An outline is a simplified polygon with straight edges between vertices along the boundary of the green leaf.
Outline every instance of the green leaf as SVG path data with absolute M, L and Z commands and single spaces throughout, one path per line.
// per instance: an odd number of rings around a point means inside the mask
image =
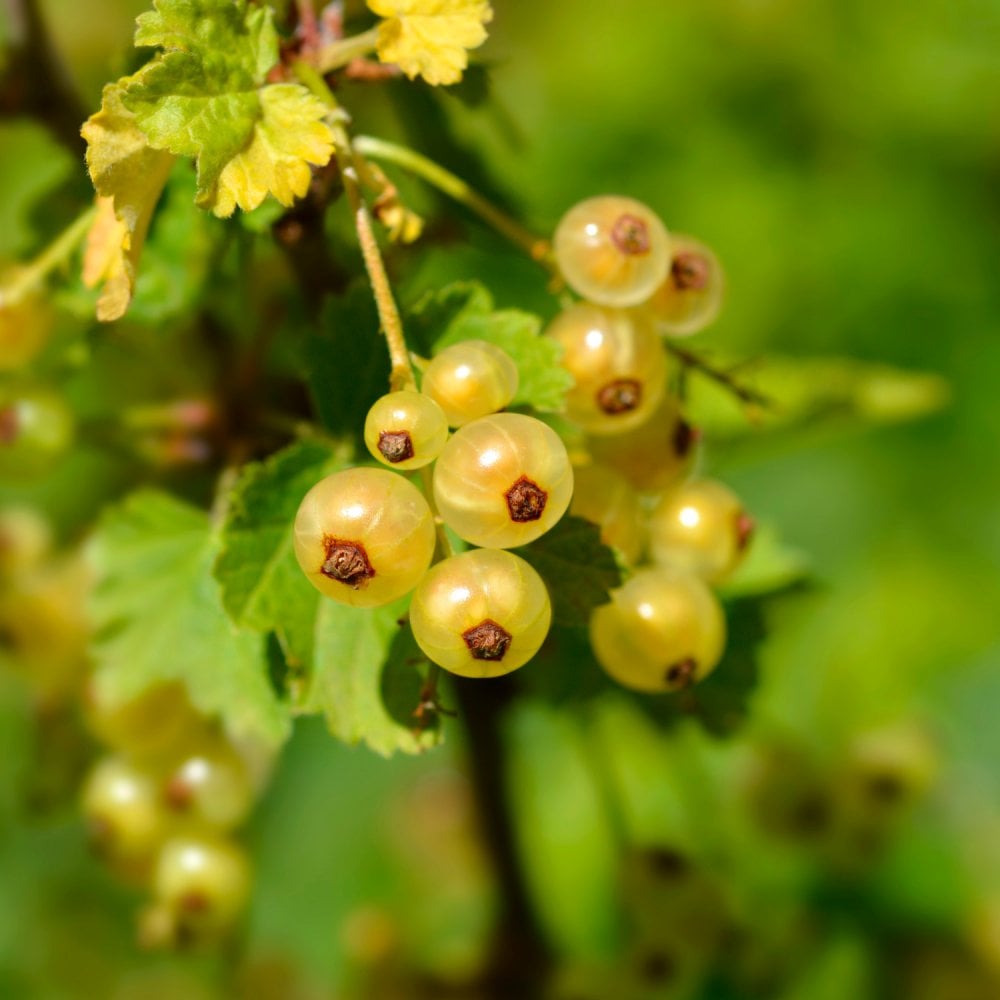
M 565 515 L 551 530 L 530 545 L 515 551 L 539 572 L 546 584 L 553 604 L 553 619 L 556 624 L 567 626 L 587 626 L 592 609 L 609 601 L 609 591 L 622 584 L 621 573 L 612 550 L 601 542 L 599 527 L 579 517 Z
M 311 178 L 309 164 L 324 165 L 333 153 L 332 131 L 325 122 L 326 106 L 298 84 L 266 84 L 266 73 L 278 60 L 278 39 L 273 23 L 273 11 L 267 6 L 248 8 L 243 0 L 158 0 L 155 11 L 140 16 L 135 43 L 167 49 L 134 75 L 121 81 L 125 105 L 133 114 L 152 147 L 198 159 L 198 203 L 221 217 L 229 216 L 238 204 L 245 212 L 257 207 L 270 192 L 285 206 L 306 192 Z
M 319 330 L 311 334 L 306 343 L 304 376 L 308 383 L 316 411 L 323 425 L 338 436 L 360 440 L 363 427 L 358 414 L 364 414 L 376 399 L 388 391 L 390 367 L 373 298 L 367 284 L 356 284 L 340 297 L 328 300 L 324 308 Z
M 563 408 L 564 396 L 573 383 L 572 376 L 560 366 L 561 348 L 556 342 L 541 335 L 541 320 L 533 314 L 514 309 L 494 310 L 492 297 L 487 289 L 475 282 L 457 282 L 424 298 L 414 309 L 416 333 L 434 353 L 452 344 L 471 339 L 485 340 L 505 350 L 516 362 L 519 373 L 519 387 L 511 405 L 530 406 L 539 411 L 558 412 Z
M 732 578 L 726 581 L 720 589 L 722 596 L 728 598 L 738 598 L 763 595 L 782 591 L 807 580 L 810 570 L 808 557 L 802 552 L 784 545 L 773 525 L 758 525 L 755 530 L 749 553 Z
M 320 596 L 302 572 L 293 552 L 293 522 L 302 497 L 318 481 L 337 467 L 338 460 L 329 446 L 315 442 L 302 442 L 277 453 L 266 461 L 245 466 L 232 492 L 227 517 L 222 529 L 221 549 L 213 571 L 221 586 L 222 604 L 237 626 L 274 633 L 278 636 L 288 666 L 298 670 L 311 664 L 315 622 Z
M 377 609 L 354 608 L 329 600 L 321 600 L 317 619 L 314 669 L 303 696 L 299 711 L 324 713 L 332 734 L 350 744 L 363 743 L 385 757 L 397 751 L 415 753 L 434 745 L 439 737 L 430 729 L 419 732 L 414 728 L 412 713 L 420 702 L 421 677 L 417 667 L 420 656 L 409 629 L 402 623 L 408 604 L 408 598 Z
M 727 389 L 694 373 L 688 380 L 688 413 L 692 420 L 704 430 L 709 438 L 736 438 L 766 430 L 780 430 L 804 425 L 893 423 L 916 419 L 934 412 L 947 405 L 950 395 L 949 384 L 935 373 L 909 371 L 882 364 L 847 358 L 770 356 L 758 364 L 744 367 L 734 375 L 737 381 L 763 394 L 772 404 L 765 408 L 754 408 L 749 422 L 746 409 Z M 728 363 L 711 357 L 712 365 L 725 370 Z
M 225 614 L 212 569 L 218 550 L 218 539 L 205 513 L 161 492 L 140 491 L 105 515 L 90 551 L 96 574 L 96 585 L 91 607 L 96 633 L 93 649 L 98 681 L 111 698 L 127 698 L 162 680 L 182 680 L 195 706 L 204 713 L 221 716 L 234 732 L 251 734 L 277 745 L 290 731 L 290 715 L 269 684 L 263 636 L 236 629 Z

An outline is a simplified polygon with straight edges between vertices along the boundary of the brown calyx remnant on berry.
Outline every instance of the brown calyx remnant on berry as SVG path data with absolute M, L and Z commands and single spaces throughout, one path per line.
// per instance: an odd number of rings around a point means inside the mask
M 534 482 L 523 475 L 506 491 L 505 496 L 510 517 L 514 521 L 520 523 L 538 520 L 542 516 L 547 502 L 548 494 Z
M 702 254 L 694 252 L 681 252 L 674 257 L 671 264 L 671 279 L 676 289 L 683 291 L 691 290 L 696 291 L 702 290 L 707 286 L 710 275 L 710 267 L 708 259 Z
M 376 574 L 361 543 L 333 538 L 324 539 L 326 558 L 320 570 L 323 575 L 357 589 L 362 587 Z
M 668 983 L 674 977 L 676 970 L 676 964 L 673 958 L 663 950 L 657 950 L 646 953 L 642 958 L 640 964 L 641 976 L 646 983 L 661 985 Z
M 169 780 L 164 788 L 163 797 L 168 808 L 178 812 L 185 812 L 190 808 L 193 802 L 193 791 L 189 783 L 180 776 L 176 775 Z
M 408 431 L 384 431 L 379 434 L 378 448 L 380 452 L 387 461 L 394 464 L 413 458 L 414 452 L 411 436 Z
M 868 793 L 874 800 L 884 803 L 891 803 L 901 799 L 905 790 L 903 781 L 896 775 L 884 772 L 869 776 L 866 785 Z
M 672 438 L 672 444 L 676 455 L 682 458 L 687 456 L 693 446 L 701 437 L 701 431 L 693 426 L 683 419 L 678 419 Z
M 674 849 L 666 848 L 652 848 L 645 853 L 650 868 L 657 876 L 667 879 L 674 879 L 679 878 L 686 874 L 690 866 L 684 855 Z
M 665 681 L 673 688 L 678 689 L 686 687 L 693 682 L 697 669 L 697 662 L 692 656 L 669 666 L 665 672 Z
M 490 619 L 484 619 L 481 623 L 462 632 L 462 637 L 474 658 L 479 660 L 496 661 L 502 660 L 512 640 L 512 635 L 496 622 Z
M 180 909 L 185 912 L 192 914 L 205 912 L 210 909 L 211 901 L 205 893 L 195 890 L 182 894 L 178 901 Z
M 596 396 L 598 405 L 603 412 L 609 415 L 616 415 L 629 412 L 637 408 L 641 402 L 642 394 L 642 385 L 637 379 L 615 379 L 599 389 Z
M 641 218 L 627 213 L 620 216 L 611 227 L 610 236 L 613 243 L 619 251 L 627 256 L 639 256 L 647 254 L 650 250 L 649 230 L 645 222 Z
M 744 511 L 740 511 L 736 518 L 736 531 L 737 549 L 742 552 L 747 548 L 751 541 L 756 527 L 756 522 L 749 514 Z
M 0 407 L 0 445 L 5 445 L 12 444 L 16 439 L 20 430 L 17 409 L 14 405 L 9 405 L 4 407 Z

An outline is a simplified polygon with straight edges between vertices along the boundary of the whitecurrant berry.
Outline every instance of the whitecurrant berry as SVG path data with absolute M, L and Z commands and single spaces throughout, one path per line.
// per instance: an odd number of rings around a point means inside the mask
M 615 436 L 592 436 L 586 445 L 594 460 L 612 467 L 627 479 L 632 486 L 643 493 L 659 493 L 685 477 L 693 466 L 697 451 L 698 431 L 685 420 L 675 397 L 667 396 L 647 421 L 631 430 Z
M 453 673 L 469 677 L 492 677 L 508 673 L 530 660 L 542 645 L 550 627 L 551 609 L 549 595 L 538 573 L 524 560 L 504 550 L 478 549 L 445 560 L 434 566 L 417 587 L 410 608 L 410 621 L 417 644 L 431 660 Z
M 656 567 L 639 570 L 620 588 L 613 592 L 611 602 L 597 607 L 591 616 L 590 629 L 591 645 L 597 660 L 610 676 L 627 687 L 651 693 L 681 689 L 705 677 L 719 663 L 725 644 L 725 618 L 718 600 L 703 581 L 692 575 Z
M 735 570 L 745 555 L 753 534 L 754 522 L 737 496 L 727 487 L 718 481 L 706 479 L 681 484 L 663 496 L 651 513 L 649 520 L 649 535 L 651 555 L 656 563 L 694 573 L 712 584 L 722 582 Z
M 671 266 L 666 278 L 653 294 L 643 309 L 652 316 L 656 325 L 663 333 L 677 337 L 694 334 L 708 326 L 717 316 L 721 305 L 724 285 L 724 276 L 716 255 L 705 244 L 686 236 L 673 236 Z
M 0 475 L 32 477 L 46 472 L 70 446 L 74 431 L 74 420 L 72 412 L 63 397 L 46 387 L 22 383 L 7 383 L 0 386 Z
M 229 929 L 245 909 L 250 889 L 250 868 L 245 854 L 234 842 L 210 837 L 193 835 L 172 839 L 166 843 L 158 856 L 153 877 L 154 892 L 158 900 L 166 906 L 184 934 L 194 935 L 209 934 Z
M 149 861 L 167 831 L 167 822 L 160 798 L 155 774 L 124 757 L 108 756 L 98 761 L 87 776 L 82 791 L 82 811 L 94 847 L 107 859 L 117 863 L 134 864 Z
M 492 343 L 480 340 L 467 340 L 445 348 L 431 360 L 424 371 L 421 390 L 441 406 L 451 427 L 459 427 L 481 417 L 500 411 L 512 401 L 517 391 L 519 379 L 518 369 L 510 355 Z
M 398 470 L 409 470 L 426 466 L 438 456 L 448 437 L 448 422 L 440 406 L 427 395 L 409 389 L 390 393 L 379 398 L 368 411 L 364 428 L 364 440 L 369 451 L 377 460 Z
M 575 384 L 566 395 L 566 415 L 592 435 L 618 434 L 645 422 L 663 400 L 666 389 L 667 365 L 665 351 L 651 324 L 641 313 L 580 303 L 565 310 L 555 318 L 545 333 L 563 347 L 561 365 L 573 376 Z
M 207 827 L 222 831 L 235 828 L 247 817 L 253 804 L 254 790 L 248 768 L 238 753 L 221 739 L 214 739 L 196 748 L 173 767 L 163 784 L 163 800 L 167 809 L 175 818 L 196 826 Z
M 382 469 L 354 468 L 328 475 L 308 492 L 299 507 L 294 526 L 295 555 L 308 578 L 321 593 L 339 602 L 358 607 L 376 607 L 390 602 L 411 590 L 429 567 L 435 544 L 434 520 L 425 498 L 414 485 L 398 474 Z
M 443 521 L 461 537 L 475 546 L 505 548 L 528 544 L 553 527 L 567 510 L 573 493 L 573 472 L 565 446 L 553 429 L 535 418 L 519 414 L 504 413 L 486 417 L 458 429 L 449 440 L 434 468 L 434 497 Z
M 642 553 L 644 519 L 638 495 L 623 477 L 607 466 L 593 464 L 574 468 L 574 491 L 569 513 L 584 518 L 600 527 L 602 542 L 619 550 L 628 565 L 636 563 Z
M 671 245 L 669 234 L 658 216 L 644 204 L 628 197 L 605 195 L 587 199 L 573 206 L 561 219 L 554 234 L 553 247 L 556 262 L 567 284 L 584 298 L 604 305 L 622 307 L 637 305 L 647 299 L 664 280 L 670 267 Z

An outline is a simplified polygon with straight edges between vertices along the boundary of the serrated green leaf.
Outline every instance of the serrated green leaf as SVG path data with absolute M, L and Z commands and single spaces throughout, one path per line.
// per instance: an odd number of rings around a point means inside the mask
M 269 684 L 263 636 L 236 629 L 226 616 L 212 568 L 218 552 L 218 538 L 204 512 L 158 491 L 141 491 L 107 513 L 90 548 L 97 579 L 91 609 L 96 631 L 93 649 L 98 681 L 111 698 L 127 698 L 162 680 L 181 680 L 196 707 L 207 714 L 221 716 L 234 732 L 252 735 L 277 745 L 290 731 L 290 715 Z
M 229 510 L 221 534 L 221 549 L 213 571 L 221 586 L 222 604 L 236 625 L 264 632 L 273 631 L 278 637 L 287 662 L 294 670 L 311 664 L 316 614 L 320 597 L 300 569 L 294 554 L 293 522 L 302 497 L 318 481 L 337 467 L 338 461 L 330 446 L 315 442 L 297 443 L 263 461 L 246 466 L 231 493 Z
M 516 551 L 534 567 L 545 581 L 553 603 L 553 622 L 565 626 L 587 626 L 592 610 L 610 599 L 609 591 L 622 584 L 621 572 L 612 550 L 601 542 L 599 527 L 579 517 L 565 515 L 551 530 L 530 545 Z
M 485 340 L 503 349 L 514 359 L 519 371 L 519 387 L 511 405 L 530 406 L 542 412 L 559 412 L 563 407 L 565 394 L 573 383 L 572 376 L 560 366 L 561 348 L 556 342 L 541 335 L 541 320 L 532 314 L 514 309 L 495 310 L 492 298 L 487 289 L 475 282 L 459 282 L 448 286 L 422 300 L 414 309 L 418 330 L 434 353 L 454 343 L 472 339 Z
M 132 112 L 152 147 L 198 159 L 198 203 L 224 218 L 238 206 L 246 211 L 256 208 L 269 193 L 286 206 L 306 192 L 311 176 L 309 164 L 324 165 L 333 153 L 332 132 L 324 120 L 327 108 L 303 87 L 296 84 L 266 84 L 266 73 L 278 60 L 278 43 L 269 6 L 249 8 L 243 0 L 158 0 L 155 11 L 139 17 L 136 45 L 161 46 L 166 50 L 133 76 L 121 81 L 125 106 Z
M 376 752 L 386 756 L 398 751 L 415 753 L 434 745 L 438 738 L 432 730 L 418 731 L 413 725 L 412 712 L 419 704 L 421 678 L 418 671 L 417 652 L 409 629 L 400 624 L 408 606 L 408 598 L 377 609 L 354 608 L 329 600 L 321 600 L 317 619 L 314 668 L 298 709 L 304 712 L 323 712 L 332 734 L 350 744 L 363 743 Z

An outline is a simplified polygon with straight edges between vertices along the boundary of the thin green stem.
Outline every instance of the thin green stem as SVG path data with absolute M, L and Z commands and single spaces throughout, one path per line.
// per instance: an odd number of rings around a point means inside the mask
M 22 269 L 16 271 L 13 278 L 8 284 L 0 286 L 0 307 L 10 306 L 14 305 L 41 285 L 49 274 L 66 261 L 84 239 L 92 223 L 96 213 L 96 207 L 92 206 L 86 210 L 59 235 L 32 261 Z
M 318 54 L 317 61 L 318 68 L 321 73 L 325 74 L 347 65 L 355 59 L 367 55 L 375 49 L 378 35 L 378 25 L 361 34 L 333 42 L 321 49 Z
M 354 149 L 360 155 L 395 164 L 417 176 L 477 214 L 486 222 L 538 262 L 550 268 L 551 247 L 548 241 L 539 237 L 486 199 L 461 178 L 425 156 L 407 147 L 373 136 L 357 136 L 354 140 Z
M 717 368 L 695 353 L 666 340 L 665 345 L 667 350 L 680 361 L 683 367 L 682 374 L 687 370 L 696 371 L 724 387 L 744 404 L 759 406 L 766 409 L 773 408 L 773 401 L 767 396 L 741 383 L 730 372 Z
M 390 387 L 394 390 L 415 388 L 416 384 L 406 344 L 401 320 L 378 244 L 374 234 L 371 216 L 363 197 L 351 139 L 345 125 L 345 115 L 320 73 L 307 63 L 300 61 L 294 64 L 296 76 L 331 108 L 330 124 L 334 134 L 334 142 L 345 190 L 354 218 L 355 227 L 364 263 L 374 295 L 383 333 L 387 342 L 391 362 Z

